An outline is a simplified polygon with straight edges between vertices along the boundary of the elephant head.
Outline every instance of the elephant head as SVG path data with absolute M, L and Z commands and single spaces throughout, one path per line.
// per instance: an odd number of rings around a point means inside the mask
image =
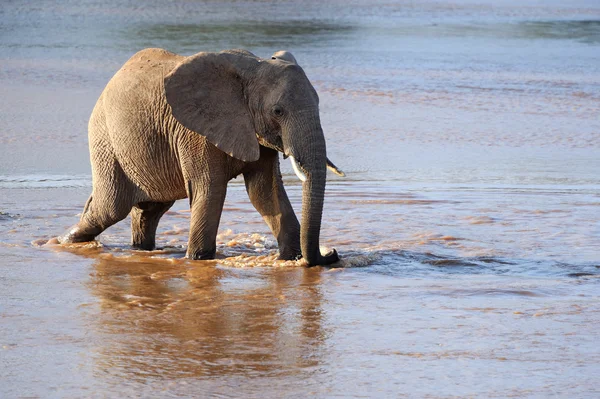
M 262 59 L 245 50 L 231 50 L 219 53 L 201 53 L 185 58 L 164 79 L 165 94 L 173 116 L 183 126 L 206 137 L 214 145 L 234 158 L 247 162 L 256 161 L 259 157 L 259 145 L 275 149 L 291 159 L 294 170 L 303 183 L 303 191 L 300 242 L 303 257 L 309 265 L 322 265 L 334 263 L 339 259 L 335 250 L 326 255 L 320 253 L 319 240 L 326 180 L 326 170 L 328 166 L 337 173 L 344 175 L 327 158 L 325 141 L 319 115 L 319 97 L 304 72 L 289 52 L 277 52 L 269 59 Z

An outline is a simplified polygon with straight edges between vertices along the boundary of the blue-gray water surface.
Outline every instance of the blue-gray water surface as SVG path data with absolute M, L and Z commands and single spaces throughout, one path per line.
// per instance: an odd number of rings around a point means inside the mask
M 597 1 L 421 1 L 205 1 L 3 1 L 0 10 L 0 397 L 225 397 L 590 398 L 599 397 L 600 333 L 600 6 Z M 145 47 L 160 47 L 183 54 L 243 47 L 264 58 L 281 49 L 292 51 L 318 91 L 329 156 L 348 176 L 329 175 L 321 242 L 343 256 L 338 268 L 303 268 L 294 262 L 276 261 L 276 242 L 246 196 L 241 178 L 231 181 L 218 237 L 218 260 L 197 262 L 184 260 L 189 225 L 188 202 L 180 201 L 162 218 L 158 236 L 159 250 L 148 253 L 130 250 L 128 220 L 111 227 L 93 243 L 60 247 L 51 239 L 76 222 L 92 187 L 86 133 L 88 117 L 106 82 L 133 53 Z M 300 212 L 301 187 L 287 163 L 282 164 L 284 180 L 295 209 Z

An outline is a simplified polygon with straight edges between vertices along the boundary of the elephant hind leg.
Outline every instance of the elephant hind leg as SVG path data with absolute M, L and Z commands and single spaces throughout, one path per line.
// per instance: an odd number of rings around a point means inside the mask
M 87 220 L 85 220 L 88 213 L 93 199 L 91 194 L 86 203 L 79 223 L 73 226 L 64 234 L 58 237 L 58 240 L 61 244 L 70 243 L 86 242 L 94 240 L 95 237 L 103 231 L 94 227 L 94 224 L 90 224 Z
M 61 243 L 71 243 L 92 241 L 107 228 L 126 218 L 135 203 L 139 201 L 136 187 L 131 183 L 114 157 L 109 153 L 92 153 L 92 159 L 96 167 L 94 178 L 94 189 L 85 206 L 79 223 L 73 226 L 64 234 L 57 239 Z M 100 163 L 96 158 L 100 156 L 107 158 L 111 161 Z
M 100 234 L 109 227 L 122 220 L 128 215 L 132 205 L 127 201 L 122 200 L 117 202 L 108 203 L 100 201 L 95 196 L 90 196 L 85 206 L 79 223 L 69 228 L 67 232 L 57 239 L 61 244 L 70 243 L 86 242 L 94 240 Z
M 132 246 L 144 250 L 153 250 L 155 247 L 155 236 L 159 221 L 164 214 L 174 203 L 174 201 L 162 203 L 160 202 L 141 202 L 132 208 L 131 213 Z

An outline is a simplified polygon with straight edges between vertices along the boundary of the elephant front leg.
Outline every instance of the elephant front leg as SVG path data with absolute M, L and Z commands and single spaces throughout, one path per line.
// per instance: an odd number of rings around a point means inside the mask
M 279 249 L 279 259 L 288 260 L 294 260 L 301 257 L 300 240 L 300 225 L 285 191 L 279 167 L 278 152 L 261 146 L 261 156 L 258 161 L 250 165 L 244 173 L 244 178 L 247 191 L 252 204 L 262 216 L 277 240 Z
M 190 259 L 201 260 L 214 259 L 216 252 L 216 238 L 226 194 L 226 183 L 217 184 L 194 181 L 188 181 L 187 189 L 190 202 L 191 214 L 190 229 L 187 253 L 186 257 Z

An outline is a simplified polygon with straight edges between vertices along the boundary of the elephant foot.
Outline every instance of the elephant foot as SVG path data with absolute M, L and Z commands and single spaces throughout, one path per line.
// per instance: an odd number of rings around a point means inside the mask
M 155 244 L 154 242 L 150 243 L 146 242 L 142 242 L 140 243 L 132 243 L 132 247 L 136 250 L 138 250 L 151 251 L 155 249 Z
M 285 255 L 279 254 L 279 257 L 278 255 L 277 260 L 290 261 L 296 261 L 302 259 L 302 255 L 301 254 L 289 255 Z
M 286 260 L 284 261 L 293 260 L 298 260 L 302 258 L 302 255 L 300 250 L 292 250 L 284 248 L 280 249 L 279 253 L 278 260 Z
M 69 244 L 76 243 L 93 241 L 97 235 L 86 233 L 77 225 L 68 230 L 66 233 L 58 237 L 57 238 L 58 243 L 63 244 Z
M 189 249 L 186 255 L 187 260 L 188 259 L 195 260 L 211 260 L 215 259 L 216 251 L 216 247 L 215 249 L 202 251 L 204 250 L 190 252 Z

